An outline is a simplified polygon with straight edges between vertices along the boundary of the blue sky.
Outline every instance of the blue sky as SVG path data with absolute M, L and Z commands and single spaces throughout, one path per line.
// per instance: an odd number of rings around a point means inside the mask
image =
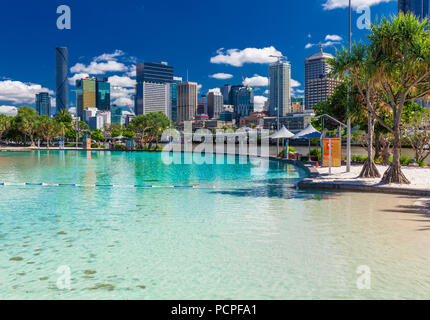
M 0 27 L 2 31 L 2 49 L 0 53 L 0 112 L 7 113 L 14 112 L 14 107 L 25 105 L 34 105 L 34 94 L 40 91 L 49 91 L 55 98 L 55 46 L 65 46 L 69 47 L 69 65 L 71 84 L 76 77 L 85 75 L 110 77 L 112 84 L 112 101 L 122 105 L 132 103 L 134 77 L 133 66 L 140 62 L 166 61 L 175 68 L 175 75 L 185 78 L 189 69 L 189 80 L 201 84 L 201 94 L 226 83 L 237 84 L 244 81 L 256 89 L 257 103 L 264 101 L 267 79 L 269 55 L 281 53 L 291 62 L 294 94 L 301 95 L 304 88 L 304 59 L 319 49 L 311 44 L 326 43 L 325 51 L 334 53 L 335 49 L 347 45 L 347 33 L 348 11 L 345 7 L 347 0 L 304 0 L 298 1 L 264 0 L 223 0 L 209 1 L 195 0 L 173 1 L 125 0 L 121 2 L 109 0 L 75 1 L 2 1 L 0 5 Z M 398 1 L 386 0 L 352 0 L 354 7 L 370 5 L 372 22 L 383 15 L 396 14 Z M 57 7 L 64 4 L 71 8 L 71 30 L 58 30 L 56 24 L 58 16 Z M 359 30 L 355 24 L 360 15 L 353 11 L 353 41 L 364 40 L 367 30 Z M 70 105 L 75 105 L 74 86 L 70 86 Z

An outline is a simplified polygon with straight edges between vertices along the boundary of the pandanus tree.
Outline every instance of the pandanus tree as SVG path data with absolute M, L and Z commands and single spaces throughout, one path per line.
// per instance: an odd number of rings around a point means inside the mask
M 373 146 L 374 138 L 375 118 L 372 110 L 376 109 L 375 105 L 376 99 L 374 85 L 375 73 L 376 65 L 369 54 L 366 45 L 362 44 L 353 44 L 351 52 L 350 52 L 345 49 L 337 52 L 336 58 L 330 59 L 328 61 L 332 68 L 332 75 L 343 77 L 347 72 L 352 83 L 364 102 L 367 115 L 368 116 L 367 127 L 367 147 L 368 157 L 364 164 L 364 165 L 359 177 L 366 178 L 373 178 L 381 176 L 374 161 L 374 151 Z
M 379 24 L 373 25 L 369 37 L 369 51 L 376 64 L 376 75 L 375 86 L 377 86 L 377 97 L 380 102 L 391 110 L 391 121 L 385 121 L 372 110 L 375 117 L 394 137 L 393 150 L 393 161 L 384 175 L 381 182 L 387 183 L 410 184 L 408 180 L 401 171 L 400 159 L 401 145 L 401 127 L 403 110 L 406 103 L 422 98 L 428 95 L 430 91 L 430 35 L 428 19 L 421 21 L 412 14 L 400 14 L 391 20 L 384 18 Z
M 401 125 L 404 108 L 407 103 L 427 96 L 430 92 L 430 37 L 429 24 L 427 20 L 420 21 L 415 16 L 408 14 L 401 14 L 391 19 L 384 18 L 378 23 L 371 26 L 371 31 L 368 37 L 368 44 L 356 44 L 351 54 L 343 52 L 332 63 L 336 62 L 355 79 L 355 85 L 360 88 L 366 96 L 366 104 L 369 114 L 369 122 L 373 118 L 393 136 L 393 160 L 380 182 L 385 183 L 410 184 L 408 180 L 401 171 L 400 159 L 401 145 Z M 379 116 L 377 107 L 389 109 L 389 117 Z M 367 167 L 374 165 L 368 162 Z

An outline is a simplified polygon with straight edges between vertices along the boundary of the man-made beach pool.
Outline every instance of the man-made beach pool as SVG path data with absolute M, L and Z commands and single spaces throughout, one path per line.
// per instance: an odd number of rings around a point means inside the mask
M 0 184 L 0 214 L 0 299 L 301 299 L 430 298 L 430 214 L 413 206 L 416 199 L 399 196 L 345 193 L 312 193 L 289 188 L 307 175 L 303 169 L 272 160 L 267 173 L 255 169 L 251 163 L 231 165 L 164 165 L 159 153 L 135 153 L 35 151 L 19 153 L 0 152 Z M 370 271 L 370 289 L 362 289 L 363 274 L 357 274 L 357 269 Z M 70 270 L 70 289 L 61 290 L 62 280 Z

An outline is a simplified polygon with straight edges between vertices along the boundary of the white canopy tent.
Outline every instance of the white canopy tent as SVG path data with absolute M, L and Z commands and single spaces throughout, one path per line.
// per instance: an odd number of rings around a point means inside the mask
M 306 128 L 294 136 L 293 139 L 308 139 L 309 141 L 309 162 L 311 159 L 311 144 L 310 139 L 315 138 L 321 138 L 321 133 L 315 129 L 312 125 L 313 124 L 309 124 Z
M 286 139 L 287 143 L 286 150 L 286 157 L 288 158 L 289 140 L 289 139 L 294 137 L 295 135 L 287 129 L 286 128 L 284 125 L 280 130 L 276 132 L 272 135 L 269 137 L 272 139 Z

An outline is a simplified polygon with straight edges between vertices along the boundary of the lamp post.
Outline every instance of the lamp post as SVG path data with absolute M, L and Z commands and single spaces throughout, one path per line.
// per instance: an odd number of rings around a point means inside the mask
M 347 106 L 347 158 L 347 166 L 346 171 L 349 172 L 351 171 L 351 118 L 349 114 L 350 110 L 350 88 L 348 84 Z M 348 39 L 349 53 L 351 53 L 351 0 L 349 0 L 349 30 Z

